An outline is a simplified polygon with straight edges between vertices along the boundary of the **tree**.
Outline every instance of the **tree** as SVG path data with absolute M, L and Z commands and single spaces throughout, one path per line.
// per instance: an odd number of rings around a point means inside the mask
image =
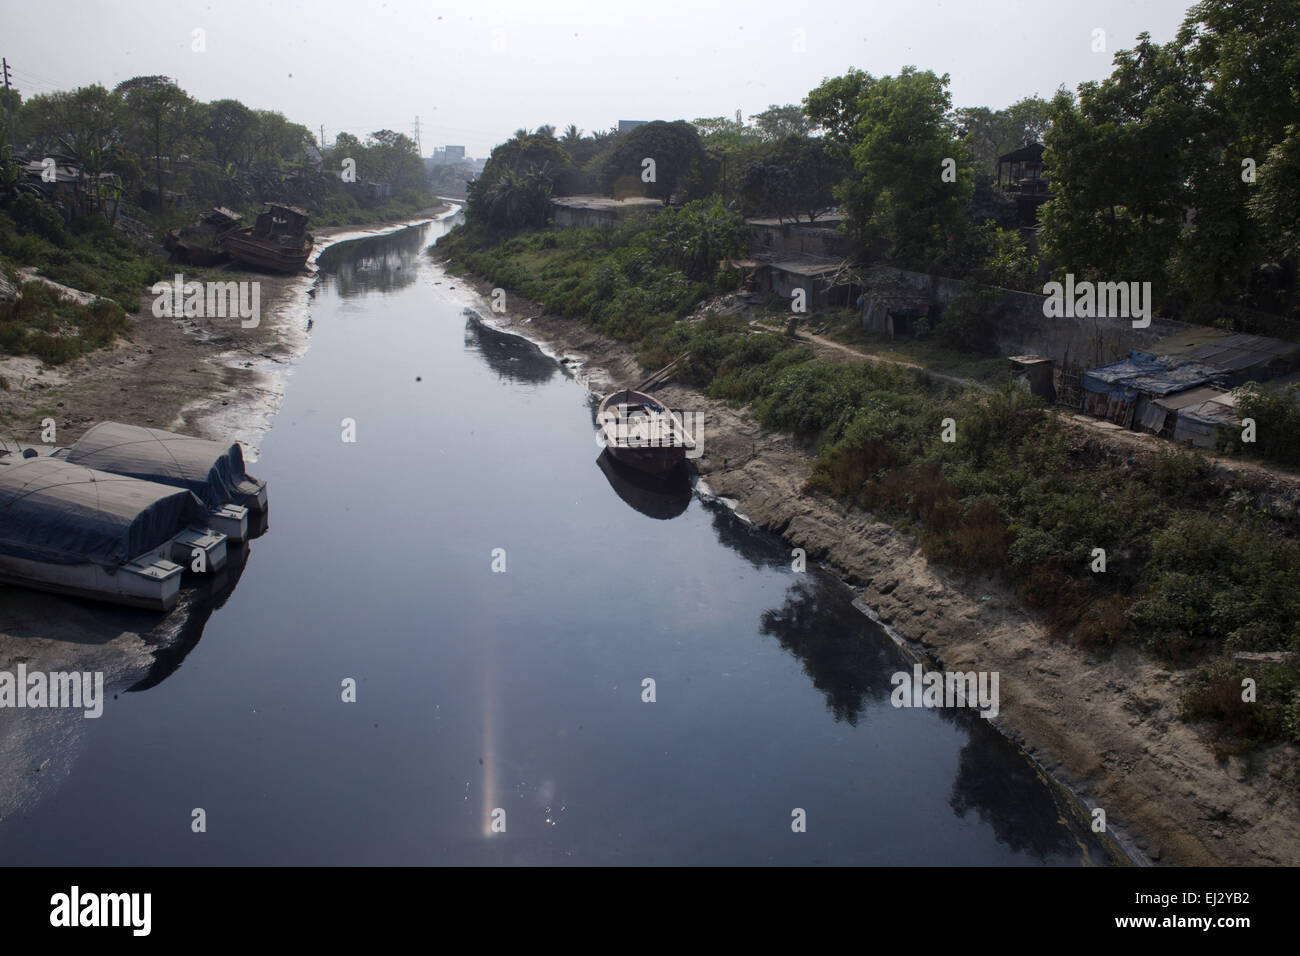
M 163 180 L 163 157 L 171 159 L 173 150 L 185 137 L 195 131 L 197 115 L 193 109 L 194 101 L 170 79 L 164 76 L 140 76 L 120 83 L 113 92 L 122 97 L 128 114 L 132 119 L 133 140 L 140 155 L 152 153 L 159 209 L 165 209 L 165 194 Z
M 1300 126 L 1291 126 L 1285 139 L 1270 149 L 1264 162 L 1259 168 L 1256 190 L 1249 203 L 1250 212 L 1261 230 L 1266 253 L 1281 259 L 1300 260 Z
M 244 155 L 248 150 L 249 142 L 257 121 L 253 111 L 237 100 L 223 99 L 208 103 L 208 124 L 205 132 L 207 142 L 211 147 L 213 157 L 218 165 L 224 168 Z
M 1058 92 L 1052 103 L 1052 126 L 1047 134 L 1044 161 L 1050 168 L 1054 199 L 1043 206 L 1044 248 L 1062 271 L 1113 282 L 1121 279 L 1152 281 L 1158 297 L 1168 288 L 1170 259 L 1178 241 L 1187 206 L 1189 134 L 1194 122 L 1194 86 L 1180 63 L 1175 45 L 1156 45 L 1143 33 L 1134 51 L 1119 51 L 1111 78 L 1080 85 L 1077 105 L 1067 91 Z
M 745 167 L 742 184 L 747 199 L 760 209 L 797 220 L 801 212 L 810 223 L 834 201 L 836 187 L 843 179 L 847 171 L 846 165 L 835 160 L 822 140 L 804 136 L 791 135 L 782 140 L 764 159 L 752 162 Z
M 813 124 L 824 133 L 828 146 L 847 160 L 851 148 L 858 138 L 856 130 L 860 119 L 860 103 L 863 93 L 876 82 L 872 75 L 857 69 L 851 69 L 842 76 L 825 80 L 804 98 L 804 109 Z
M 891 257 L 919 266 L 932 266 L 956 255 L 961 246 L 972 177 L 970 159 L 949 116 L 951 106 L 948 77 L 906 66 L 897 76 L 886 76 L 865 85 L 852 111 L 858 116 L 849 150 L 855 175 L 838 190 L 848 229 L 869 249 L 886 244 Z
M 779 142 L 790 136 L 805 136 L 811 131 L 812 122 L 802 106 L 793 104 L 781 106 L 772 105 L 766 110 L 751 117 L 760 135 L 766 140 L 772 142 Z
M 681 120 L 672 122 L 654 121 L 638 126 L 618 141 L 610 155 L 602 176 L 602 185 L 608 191 L 627 189 L 633 183 L 645 196 L 662 199 L 666 204 L 679 187 L 686 185 L 693 173 L 698 178 L 707 159 L 698 134 L 693 126 Z M 654 179 L 648 182 L 643 179 L 643 173 L 648 167 L 645 160 L 653 160 Z M 705 192 L 704 186 L 696 184 L 696 189 Z
M 122 145 L 122 106 L 120 98 L 96 84 L 71 91 L 33 97 L 24 106 L 24 125 L 32 145 L 38 152 L 75 164 L 86 178 L 97 209 L 100 197 L 100 174 L 119 162 Z

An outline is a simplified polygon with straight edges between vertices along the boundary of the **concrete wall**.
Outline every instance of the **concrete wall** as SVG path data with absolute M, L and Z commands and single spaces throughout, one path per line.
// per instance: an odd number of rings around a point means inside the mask
M 991 351 L 1006 355 L 1033 353 L 1048 356 L 1060 363 L 1067 350 L 1071 360 L 1094 366 L 1124 357 L 1132 349 L 1144 349 L 1158 340 L 1194 328 L 1186 323 L 1153 316 L 1147 329 L 1134 329 L 1130 318 L 1047 317 L 1042 313 L 1046 296 L 1000 289 L 982 317 L 979 341 Z M 938 322 L 967 289 L 963 281 L 876 265 L 865 270 L 866 288 L 863 327 L 875 331 L 888 332 L 888 308 L 892 304 L 922 299 L 930 304 L 933 320 Z

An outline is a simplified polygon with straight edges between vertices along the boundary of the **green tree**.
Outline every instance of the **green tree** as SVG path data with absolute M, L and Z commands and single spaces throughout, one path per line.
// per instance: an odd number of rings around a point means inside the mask
M 648 197 L 662 199 L 666 204 L 679 187 L 685 187 L 693 175 L 695 188 L 702 194 L 709 191 L 700 178 L 707 159 L 698 134 L 691 124 L 681 120 L 672 122 L 654 121 L 638 126 L 616 143 L 603 170 L 601 182 L 606 191 L 637 191 Z M 646 159 L 654 160 L 654 180 L 646 183 L 642 178 Z
M 812 122 L 802 106 L 791 104 L 782 106 L 772 105 L 766 110 L 750 117 L 763 139 L 772 142 L 779 142 L 790 136 L 806 136 L 811 132 Z
M 850 150 L 854 173 L 839 192 L 848 228 L 869 250 L 885 244 L 891 257 L 916 266 L 934 266 L 957 256 L 964 238 L 965 213 L 972 189 L 971 161 L 950 118 L 949 77 L 905 67 L 897 76 L 886 76 L 864 86 L 855 108 L 857 118 Z
M 1115 281 L 1122 279 L 1152 281 L 1158 298 L 1168 289 L 1170 260 L 1180 235 L 1188 200 L 1187 189 L 1190 136 L 1195 120 L 1195 90 L 1173 43 L 1161 47 L 1142 34 L 1135 49 L 1117 53 L 1113 75 L 1100 83 L 1082 83 L 1077 102 L 1064 90 L 1054 97 L 1044 160 L 1049 167 L 1054 198 L 1042 208 L 1044 250 L 1059 264 L 1058 272 Z
M 199 117 L 193 100 L 170 79 L 164 76 L 139 76 L 118 84 L 114 92 L 123 99 L 129 118 L 130 139 L 138 155 L 150 156 L 155 175 L 155 182 L 160 210 L 166 209 L 163 171 L 164 160 L 174 160 L 173 153 L 183 140 L 197 131 Z

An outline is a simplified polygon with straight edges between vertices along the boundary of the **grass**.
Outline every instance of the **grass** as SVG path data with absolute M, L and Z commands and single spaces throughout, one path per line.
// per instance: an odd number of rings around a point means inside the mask
M 33 356 L 50 365 L 62 364 L 88 352 L 110 345 L 130 328 L 125 313 L 114 301 L 101 299 L 84 306 L 64 299 L 55 291 L 40 282 L 28 282 L 21 287 L 21 298 L 0 303 L 0 353 Z

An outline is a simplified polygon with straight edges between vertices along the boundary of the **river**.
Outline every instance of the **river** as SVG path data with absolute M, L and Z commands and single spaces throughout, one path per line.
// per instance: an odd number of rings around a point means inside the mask
M 149 679 L 109 701 L 102 719 L 87 721 L 67 776 L 0 824 L 0 859 L 15 864 L 1107 864 L 1107 854 L 1030 762 L 971 711 L 891 707 L 891 674 L 912 666 L 838 580 L 816 569 L 793 571 L 789 549 L 690 486 L 664 491 L 643 487 L 599 459 L 592 398 L 563 366 L 526 341 L 491 328 L 485 303 L 420 253 L 445 227 L 442 222 L 328 249 L 309 310 L 310 346 L 289 377 L 286 396 L 252 471 L 271 485 L 270 532 L 252 542 L 234 590 L 211 601 Z

